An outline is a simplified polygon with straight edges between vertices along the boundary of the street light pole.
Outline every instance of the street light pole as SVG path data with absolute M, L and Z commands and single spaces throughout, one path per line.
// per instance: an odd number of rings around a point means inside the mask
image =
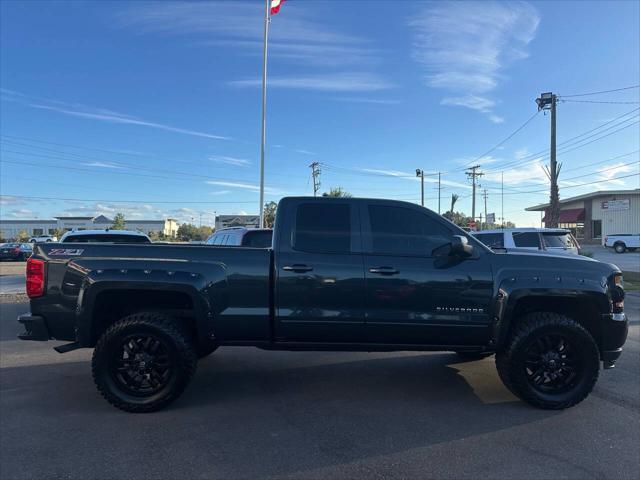
M 424 206 L 424 171 L 421 169 L 416 169 L 416 176 L 420 178 L 421 178 L 421 206 L 425 207 Z

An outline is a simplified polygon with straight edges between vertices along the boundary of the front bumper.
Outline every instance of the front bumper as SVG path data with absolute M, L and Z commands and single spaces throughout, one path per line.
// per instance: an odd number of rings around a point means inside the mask
M 44 318 L 40 316 L 29 313 L 18 316 L 18 322 L 23 324 L 25 331 L 17 336 L 22 340 L 45 341 L 49 340 L 51 337 L 46 323 Z
M 628 333 L 628 319 L 624 313 L 611 313 L 602 315 L 602 335 L 601 358 L 605 369 L 614 368 L 616 360 L 619 358 L 622 352 L 622 347 L 626 341 Z

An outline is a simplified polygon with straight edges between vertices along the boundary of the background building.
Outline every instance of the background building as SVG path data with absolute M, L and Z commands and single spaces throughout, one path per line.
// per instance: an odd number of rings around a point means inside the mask
M 222 228 L 242 226 L 248 228 L 259 228 L 260 224 L 260 217 L 256 215 L 217 215 L 215 222 L 215 229 L 218 230 Z
M 95 216 L 79 216 L 57 217 L 53 219 L 31 220 L 0 220 L 0 238 L 4 240 L 13 240 L 21 231 L 26 231 L 29 236 L 47 235 L 54 235 L 58 230 L 67 231 L 73 230 L 104 229 L 108 228 L 113 224 L 113 220 L 103 215 Z M 126 229 L 139 231 L 148 234 L 153 232 L 162 233 L 167 236 L 176 237 L 178 228 L 177 220 L 171 218 L 156 220 L 126 220 L 125 225 Z
M 569 198 L 560 201 L 560 212 L 559 227 L 570 229 L 576 238 L 583 243 L 604 243 L 604 237 L 613 234 L 640 234 L 640 189 L 630 190 L 600 191 Z M 527 208 L 526 211 L 537 211 L 544 212 L 543 223 L 547 219 L 549 204 L 542 204 Z

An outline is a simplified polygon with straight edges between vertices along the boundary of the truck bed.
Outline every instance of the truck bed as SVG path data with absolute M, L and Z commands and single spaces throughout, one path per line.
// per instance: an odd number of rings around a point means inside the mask
M 96 320 L 88 312 L 98 311 L 105 315 L 119 315 L 117 311 L 109 313 L 117 304 L 135 309 L 135 304 L 143 298 L 147 301 L 151 295 L 159 308 L 169 305 L 180 311 L 189 310 L 196 318 L 199 332 L 206 331 L 209 339 L 269 341 L 271 329 L 271 303 L 270 292 L 273 255 L 271 250 L 241 247 L 220 247 L 185 245 L 84 244 L 74 245 L 53 243 L 36 245 L 33 258 L 42 259 L 47 264 L 45 295 L 31 300 L 32 314 L 41 315 L 48 320 L 50 337 L 62 340 L 76 340 L 75 329 L 79 329 L 78 338 L 89 343 Z M 163 296 L 163 290 L 172 291 Z

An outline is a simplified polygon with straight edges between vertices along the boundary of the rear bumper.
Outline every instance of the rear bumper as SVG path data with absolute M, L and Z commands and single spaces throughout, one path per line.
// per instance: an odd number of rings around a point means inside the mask
M 18 316 L 18 322 L 23 324 L 25 331 L 17 336 L 22 340 L 42 341 L 46 341 L 51 338 L 44 318 L 40 316 L 28 313 Z
M 617 313 L 615 314 L 606 314 L 602 315 L 602 333 L 603 331 L 602 340 L 601 355 L 603 363 L 605 369 L 614 367 L 616 361 L 620 356 L 622 352 L 622 348 L 627 338 L 629 321 L 624 313 Z

